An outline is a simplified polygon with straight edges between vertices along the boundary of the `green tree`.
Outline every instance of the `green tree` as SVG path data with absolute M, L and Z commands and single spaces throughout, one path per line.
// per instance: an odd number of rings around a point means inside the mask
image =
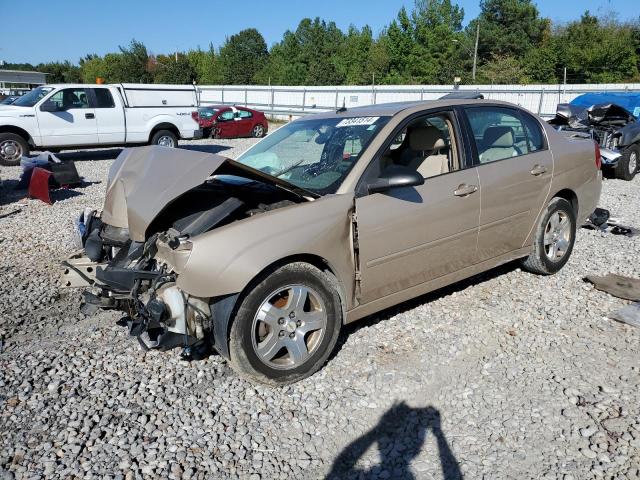
M 196 72 L 186 55 L 182 53 L 171 55 L 159 55 L 154 58 L 151 58 L 149 63 L 153 78 L 154 83 L 167 84 L 191 84 L 196 78 Z
M 95 83 L 98 77 L 105 79 L 106 72 L 103 58 L 102 58 L 95 54 L 91 54 L 80 59 L 80 64 L 81 78 L 83 83 Z
M 479 58 L 484 61 L 492 60 L 493 56 L 509 56 L 521 59 L 529 53 L 531 49 L 540 45 L 545 32 L 549 27 L 549 19 L 540 18 L 537 7 L 529 0 L 482 0 L 480 4 L 481 12 L 478 18 L 471 21 L 467 28 L 467 36 L 475 38 L 477 22 L 480 22 L 480 39 L 478 51 Z
M 42 63 L 36 66 L 36 70 L 41 72 L 48 73 L 47 80 L 48 83 L 77 83 L 81 82 L 81 72 L 79 67 L 70 63 L 68 60 L 64 62 L 56 62 Z
M 524 84 L 529 83 L 529 79 L 521 62 L 515 57 L 503 55 L 496 55 L 479 67 L 477 79 L 479 84 Z
M 110 82 L 150 83 L 154 80 L 148 68 L 149 62 L 149 55 L 144 44 L 133 39 L 128 47 L 119 46 L 120 54 L 109 54 L 105 56 L 105 62 L 110 55 L 117 55 L 118 57 L 109 59 L 109 68 Z
M 555 42 L 564 47 L 560 50 L 559 59 L 560 66 L 566 66 L 569 78 L 576 83 L 604 83 L 626 81 L 632 81 L 638 78 L 638 57 L 634 43 L 633 30 L 627 25 L 622 25 L 614 19 L 605 19 L 601 21 L 587 11 L 582 16 L 580 21 L 572 22 L 560 30 Z
M 213 85 L 222 83 L 222 75 L 215 50 L 212 44 L 210 44 L 209 48 L 206 52 L 199 48 L 195 50 L 190 50 L 186 55 L 188 61 L 196 76 L 197 83 L 201 85 Z
M 263 36 L 254 28 L 243 30 L 227 39 L 220 51 L 219 58 L 223 82 L 226 84 L 243 84 L 245 85 L 254 84 L 256 75 L 264 68 L 268 60 L 269 53 Z

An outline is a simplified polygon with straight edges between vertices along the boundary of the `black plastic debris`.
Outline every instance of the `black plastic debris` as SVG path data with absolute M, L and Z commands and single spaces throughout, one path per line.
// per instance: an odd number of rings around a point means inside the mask
M 617 218 L 611 217 L 610 213 L 607 209 L 597 208 L 589 217 L 583 226 L 584 228 L 593 229 L 617 235 L 622 235 L 632 237 L 640 234 L 640 229 L 625 225 Z

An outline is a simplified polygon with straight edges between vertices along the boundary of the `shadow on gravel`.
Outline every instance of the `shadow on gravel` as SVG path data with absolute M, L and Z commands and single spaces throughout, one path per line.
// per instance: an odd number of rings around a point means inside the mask
M 73 162 L 82 161 L 109 160 L 114 159 L 122 152 L 123 148 L 109 148 L 111 149 L 88 150 L 83 150 L 64 152 L 54 154 L 60 159 L 66 161 L 75 161 Z
M 503 275 L 520 268 L 519 260 L 515 260 L 461 281 L 399 304 L 379 312 L 347 325 L 342 328 L 337 345 L 330 356 L 329 361 L 340 351 L 350 335 L 361 328 L 371 326 L 383 321 L 387 320 L 397 315 L 413 309 L 420 305 L 425 304 L 438 299 L 466 289 L 467 288 Z
M 441 428 L 441 420 L 439 411 L 435 407 L 413 408 L 402 402 L 391 407 L 371 430 L 351 443 L 338 455 L 326 480 L 348 479 L 358 479 L 363 480 L 383 478 L 402 479 L 415 479 L 414 475 L 410 468 L 411 461 L 421 453 L 428 431 L 434 435 L 438 448 L 438 454 L 444 480 L 462 480 L 463 477 L 458 463 Z M 358 461 L 373 444 L 377 444 L 380 453 L 381 463 L 367 470 L 360 469 L 356 465 Z
M 181 150 L 182 149 L 201 152 L 216 154 L 223 151 L 228 150 L 232 147 L 228 146 L 211 144 L 189 144 L 187 145 L 180 145 Z

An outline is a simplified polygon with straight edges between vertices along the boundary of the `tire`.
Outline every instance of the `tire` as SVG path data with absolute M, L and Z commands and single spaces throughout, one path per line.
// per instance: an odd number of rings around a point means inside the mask
M 615 168 L 615 177 L 619 179 L 630 181 L 634 178 L 639 168 L 640 162 L 640 145 L 634 144 L 625 149 Z
M 22 156 L 29 155 L 29 146 L 23 137 L 13 133 L 0 133 L 0 165 L 7 166 L 19 166 Z
M 262 124 L 258 124 L 253 127 L 251 132 L 251 136 L 255 138 L 260 138 L 264 137 L 265 133 L 265 129 L 263 125 Z
M 336 278 L 307 263 L 293 263 L 284 266 L 262 277 L 242 298 L 231 325 L 229 342 L 230 362 L 233 369 L 246 379 L 272 385 L 284 385 L 296 382 L 311 375 L 321 368 L 335 347 L 342 322 L 342 312 Z M 297 306 L 292 305 L 297 299 L 301 300 Z
M 152 137 L 150 144 L 153 145 L 158 145 L 167 147 L 174 148 L 178 146 L 178 139 L 176 135 L 172 131 L 166 130 L 158 130 Z
M 551 200 L 541 218 L 535 233 L 532 253 L 521 261 L 523 268 L 530 272 L 542 275 L 549 275 L 558 272 L 567 262 L 572 252 L 575 241 L 576 231 L 576 214 L 571 203 L 564 199 L 555 197 Z

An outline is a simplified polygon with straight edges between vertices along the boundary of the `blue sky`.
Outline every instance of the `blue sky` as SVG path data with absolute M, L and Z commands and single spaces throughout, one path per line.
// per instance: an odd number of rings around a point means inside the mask
M 371 25 L 375 34 L 393 19 L 402 5 L 411 7 L 414 0 L 315 0 L 311 1 L 281 0 L 243 0 L 196 2 L 179 2 L 175 0 L 113 0 L 106 2 L 91 0 L 67 0 L 60 2 L 41 2 L 17 3 L 13 0 L 0 0 L 0 12 L 14 12 L 10 15 L 15 21 L 6 21 L 7 15 L 2 15 L 4 20 L 0 29 L 0 61 L 40 63 L 39 62 L 68 59 L 74 62 L 87 53 L 103 54 L 117 50 L 118 45 L 127 45 L 132 38 L 142 41 L 152 53 L 160 53 L 186 50 L 200 46 L 206 49 L 211 41 L 217 47 L 223 43 L 225 38 L 245 28 L 254 27 L 261 31 L 269 45 L 279 40 L 287 29 L 295 29 L 301 18 L 318 16 L 335 22 L 344 30 L 351 24 L 358 26 Z M 597 14 L 614 10 L 622 20 L 637 19 L 640 14 L 639 0 L 537 0 L 537 5 L 543 15 L 557 21 L 565 21 L 577 18 L 586 8 Z M 465 24 L 479 13 L 479 0 L 457 0 L 458 4 L 465 9 Z

